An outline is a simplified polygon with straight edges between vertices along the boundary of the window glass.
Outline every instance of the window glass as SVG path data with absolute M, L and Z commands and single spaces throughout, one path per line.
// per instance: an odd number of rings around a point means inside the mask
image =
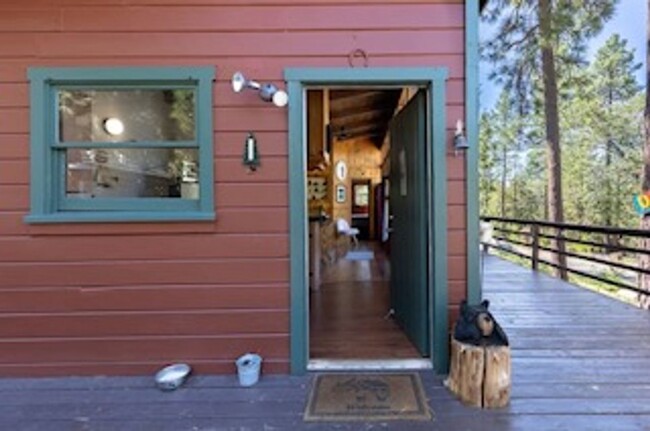
M 364 185 L 354 185 L 354 205 L 362 207 L 369 205 L 369 189 L 368 185 L 362 184 Z
M 193 148 L 97 148 L 91 149 L 69 148 L 66 152 L 66 197 L 79 199 L 149 197 L 195 199 L 199 199 L 199 173 L 198 150 Z
M 31 186 L 30 214 L 24 219 L 29 223 L 93 222 L 196 221 L 214 220 L 213 87 L 215 72 L 214 67 L 177 67 L 37 68 L 28 70 L 33 104 L 31 108 Z
M 121 143 L 139 141 L 190 141 L 195 139 L 195 101 L 194 90 L 188 89 L 150 90 L 146 89 L 134 90 L 80 90 L 60 89 L 58 93 L 59 127 L 59 142 L 114 142 Z

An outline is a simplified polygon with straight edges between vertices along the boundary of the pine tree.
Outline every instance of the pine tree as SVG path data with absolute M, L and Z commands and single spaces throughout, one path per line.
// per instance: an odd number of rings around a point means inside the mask
M 625 156 L 627 152 L 626 147 L 629 142 L 629 136 L 630 125 L 620 113 L 625 104 L 638 93 L 639 89 L 634 74 L 642 65 L 634 61 L 634 51 L 627 48 L 627 41 L 614 33 L 598 51 L 592 67 L 591 81 L 596 99 L 593 108 L 594 127 L 601 142 L 601 150 L 604 168 L 603 175 L 596 178 L 600 180 L 604 192 L 599 197 L 604 200 L 600 212 L 602 217 L 599 223 L 608 226 L 619 226 L 619 221 L 617 217 L 620 211 L 616 201 L 620 187 L 620 182 L 614 165 L 614 158 Z M 608 241 L 612 246 L 612 237 Z
M 494 137 L 494 133 L 489 113 L 482 113 L 480 120 L 480 128 L 481 132 L 479 138 L 479 171 L 480 209 L 480 213 L 484 215 L 491 215 L 496 214 L 495 210 L 492 206 L 492 196 L 496 193 L 497 189 L 495 182 L 496 174 L 496 154 L 497 144 Z
M 562 173 L 559 126 L 557 73 L 562 64 L 573 64 L 582 62 L 588 38 L 600 31 L 603 24 L 613 13 L 616 0 L 586 0 L 579 2 L 568 0 L 495 0 L 487 4 L 486 21 L 499 24 L 496 36 L 487 43 L 484 50 L 486 58 L 497 66 L 491 77 L 504 84 L 506 90 L 516 92 L 518 102 L 522 105 L 521 112 L 526 112 L 534 102 L 529 98 L 538 82 L 535 77 L 541 78 L 546 137 L 548 176 L 548 210 L 551 222 L 564 222 L 561 173 Z M 558 275 L 567 279 L 564 241 L 559 237 L 554 245 L 560 252 L 554 256 L 555 263 L 559 268 Z
M 644 158 L 642 181 L 642 189 L 644 193 L 650 191 L 650 0 L 648 0 L 647 14 L 647 21 L 646 68 L 646 88 L 645 111 L 645 135 Z M 646 292 L 650 292 L 650 275 L 642 274 L 640 278 L 640 288 Z M 644 308 L 650 309 L 650 293 L 646 294 L 640 293 L 638 297 L 639 303 Z M 641 255 L 639 259 L 641 268 L 650 269 L 650 256 L 645 255 Z M 641 229 L 650 230 L 650 215 L 646 215 L 641 222 Z M 650 251 L 650 239 L 643 239 L 642 247 L 645 250 Z

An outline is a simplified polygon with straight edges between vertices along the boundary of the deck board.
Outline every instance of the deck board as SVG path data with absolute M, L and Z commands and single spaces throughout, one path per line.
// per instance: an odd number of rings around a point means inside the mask
M 239 388 L 234 376 L 195 376 L 179 391 L 164 394 L 155 389 L 150 377 L 0 379 L 0 429 L 59 431 L 64 430 L 311 430 L 443 430 L 628 431 L 650 431 L 650 375 L 647 371 L 650 355 L 650 313 L 489 256 L 486 260 L 484 279 L 484 296 L 491 300 L 493 313 L 502 323 L 511 340 L 513 357 L 513 384 L 511 405 L 505 409 L 485 411 L 464 407 L 443 388 L 441 378 L 428 372 L 420 374 L 436 419 L 432 422 L 303 423 L 302 415 L 312 376 L 264 376 L 258 385 L 248 389 Z

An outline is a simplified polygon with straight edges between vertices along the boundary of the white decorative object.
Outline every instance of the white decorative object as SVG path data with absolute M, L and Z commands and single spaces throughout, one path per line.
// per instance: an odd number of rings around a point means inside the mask
M 322 177 L 308 177 L 307 182 L 307 200 L 319 200 L 327 198 L 327 182 L 326 178 Z
M 347 176 L 347 167 L 346 163 L 342 160 L 341 160 L 336 163 L 335 170 L 336 176 L 340 181 L 344 181 Z
M 336 202 L 339 203 L 344 203 L 346 200 L 346 189 L 344 185 L 338 185 L 336 188 Z

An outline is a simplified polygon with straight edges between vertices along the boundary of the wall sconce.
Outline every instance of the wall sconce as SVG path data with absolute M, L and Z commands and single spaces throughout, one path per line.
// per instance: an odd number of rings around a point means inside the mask
M 252 172 L 256 171 L 257 167 L 260 165 L 256 139 L 253 133 L 251 131 L 247 137 L 245 141 L 243 157 L 243 164 Z
M 469 144 L 465 135 L 463 131 L 463 124 L 462 120 L 458 120 L 456 124 L 456 129 L 453 141 L 454 151 L 456 156 L 460 152 L 464 152 L 469 148 Z
M 124 126 L 123 122 L 119 119 L 115 117 L 105 118 L 102 125 L 103 130 L 110 136 L 117 136 L 121 135 L 124 131 Z
M 287 106 L 288 100 L 288 96 L 286 92 L 277 88 L 276 86 L 270 83 L 261 84 L 253 80 L 249 80 L 240 72 L 236 72 L 233 76 L 231 81 L 232 87 L 234 92 L 239 93 L 245 88 L 257 90 L 261 99 L 267 102 L 273 102 L 273 104 L 279 107 Z

